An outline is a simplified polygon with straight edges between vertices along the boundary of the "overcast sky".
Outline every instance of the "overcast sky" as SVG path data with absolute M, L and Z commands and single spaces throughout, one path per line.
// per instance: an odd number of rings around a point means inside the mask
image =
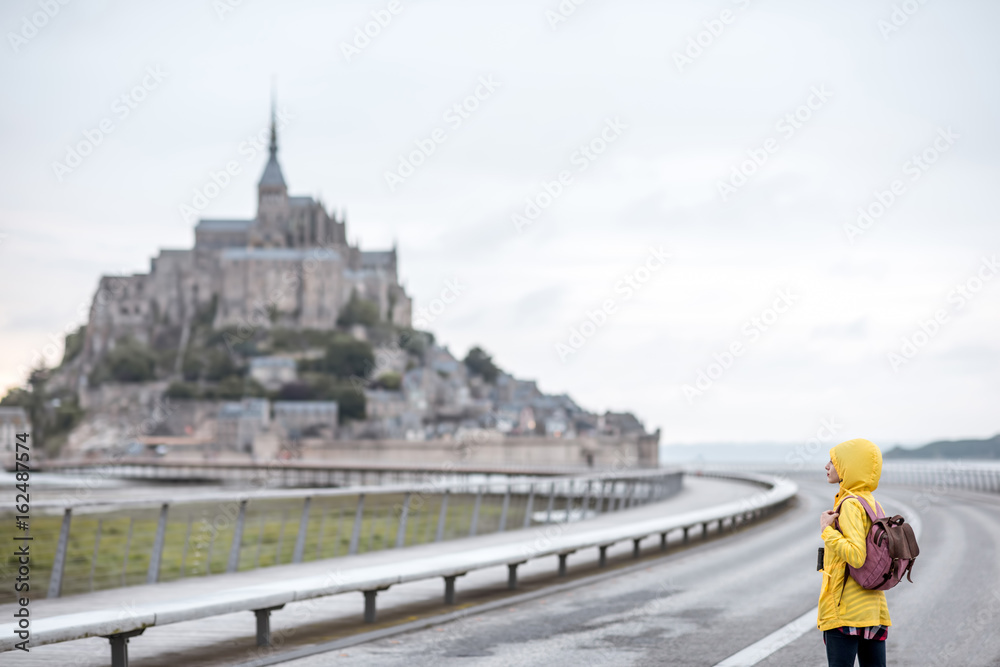
M 37 0 L 9 0 L 0 7 L 0 81 L 0 388 L 19 384 L 28 361 L 80 322 L 101 274 L 146 271 L 158 248 L 191 247 L 194 222 L 182 212 L 231 160 L 241 169 L 199 214 L 208 217 L 251 217 L 264 158 L 247 139 L 267 126 L 272 75 L 284 117 L 279 156 L 291 193 L 320 196 L 328 207 L 347 210 L 349 238 L 370 250 L 399 245 L 401 275 L 418 309 L 430 305 L 456 279 L 463 293 L 427 326 L 458 356 L 480 343 L 501 367 L 594 410 L 632 410 L 667 443 L 805 441 L 833 418 L 831 443 L 859 435 L 887 444 L 996 434 L 1000 426 L 1000 245 L 996 188 L 1000 177 L 1000 41 L 1000 5 L 985 1 L 915 2 L 893 15 L 893 2 L 677 2 L 588 0 L 564 17 L 557 0 L 485 2 L 413 0 L 336 3 L 305 0 L 52 1 L 48 18 Z M 419 145 L 435 148 L 410 175 L 387 179 Z M 111 131 L 80 161 L 66 154 L 102 126 Z

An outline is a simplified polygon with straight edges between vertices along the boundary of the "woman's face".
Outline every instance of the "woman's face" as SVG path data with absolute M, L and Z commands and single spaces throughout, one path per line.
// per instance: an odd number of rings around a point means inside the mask
M 841 480 L 833 463 L 831 459 L 825 466 L 827 481 L 832 484 L 835 483 L 839 483 Z

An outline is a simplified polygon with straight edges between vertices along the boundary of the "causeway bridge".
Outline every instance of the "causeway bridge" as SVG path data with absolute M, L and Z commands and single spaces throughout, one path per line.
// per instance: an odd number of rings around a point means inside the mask
M 804 469 L 750 469 L 643 470 L 601 473 L 479 470 L 460 477 L 382 478 L 382 484 L 275 488 L 187 493 L 188 487 L 173 486 L 170 497 L 48 499 L 40 507 L 50 518 L 55 549 L 45 598 L 32 597 L 31 652 L 13 651 L 15 625 L 0 626 L 0 660 L 5 665 L 288 665 L 306 667 L 344 660 L 366 665 L 417 665 L 450 662 L 489 665 L 822 665 L 825 659 L 814 615 L 820 580 L 815 568 L 819 513 L 832 503 L 832 488 Z M 922 553 L 913 580 L 887 592 L 893 620 L 888 649 L 896 664 L 996 665 L 1000 660 L 1000 491 L 990 486 L 996 470 L 988 464 L 888 473 L 877 494 L 889 513 L 903 513 L 919 531 Z M 11 618 L 15 603 L 0 604 L 4 620 Z M 104 547 L 94 541 L 95 526 L 105 529 Z

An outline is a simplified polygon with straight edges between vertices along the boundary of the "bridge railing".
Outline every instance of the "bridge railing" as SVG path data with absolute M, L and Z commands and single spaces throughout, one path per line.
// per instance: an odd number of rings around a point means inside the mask
M 281 459 L 263 461 L 147 457 L 118 457 L 110 460 L 58 459 L 44 461 L 35 466 L 35 472 L 87 475 L 96 474 L 106 478 L 141 479 L 168 481 L 185 480 L 251 484 L 272 487 L 361 486 L 426 482 L 431 479 L 441 483 L 473 479 L 493 481 L 511 476 L 533 476 L 537 477 L 560 476 L 593 472 L 584 467 L 536 467 L 521 465 L 476 465 L 453 463 L 433 467 L 402 463 L 377 463 L 369 461 L 340 461 Z M 10 472 L 14 467 L 12 458 L 6 466 Z
M 443 484 L 433 480 L 423 484 L 323 489 L 269 489 L 135 500 L 86 500 L 34 502 L 30 528 L 33 539 L 33 579 L 48 580 L 48 597 L 330 558 L 507 530 L 541 523 L 573 521 L 666 497 L 681 488 L 681 472 L 663 469 L 554 478 L 510 477 L 503 482 L 478 483 L 471 477 Z M 0 523 L 0 539 L 15 528 L 12 520 Z M 0 603 L 13 600 L 13 590 L 0 591 Z
M 375 622 L 377 593 L 397 584 L 443 577 L 445 604 L 455 603 L 455 579 L 473 570 L 507 565 L 509 589 L 517 588 L 517 568 L 529 560 L 558 555 L 560 577 L 567 575 L 567 557 L 583 549 L 599 548 L 599 566 L 606 566 L 606 550 L 614 544 L 632 540 L 634 557 L 639 557 L 641 541 L 659 534 L 661 549 L 667 549 L 667 535 L 678 531 L 685 543 L 695 529 L 705 538 L 713 525 L 718 532 L 765 516 L 785 506 L 795 495 L 798 487 L 792 482 L 755 475 L 727 475 L 729 478 L 743 478 L 765 488 L 751 498 L 671 516 L 622 521 L 609 526 L 585 526 L 578 530 L 557 531 L 541 539 L 529 533 L 511 534 L 511 541 L 486 548 L 457 541 L 431 555 L 401 558 L 393 563 L 364 565 L 344 570 L 330 568 L 330 573 L 233 589 L 188 599 L 146 604 L 130 608 L 126 614 L 119 610 L 101 610 L 33 620 L 31 646 L 97 636 L 110 639 L 113 667 L 127 665 L 127 642 L 149 627 L 200 619 L 241 611 L 255 612 L 258 647 L 270 647 L 270 614 L 288 604 L 348 592 L 362 592 L 364 597 L 364 622 Z M 641 488 L 640 479 L 648 493 L 641 498 L 647 503 L 673 487 L 671 482 L 658 484 L 656 476 L 635 478 L 633 490 Z M 19 638 L 16 624 L 0 625 L 0 651 L 13 649 Z M 616 497 L 623 499 L 629 497 L 627 492 Z
M 884 461 L 880 484 L 901 484 L 937 488 L 956 488 L 982 492 L 1000 493 L 1000 462 L 951 459 L 928 461 L 904 461 L 896 460 Z M 684 468 L 691 472 L 702 471 L 708 473 L 728 471 L 760 473 L 800 479 L 810 478 L 824 480 L 822 465 L 818 464 L 746 463 L 720 463 L 688 464 Z

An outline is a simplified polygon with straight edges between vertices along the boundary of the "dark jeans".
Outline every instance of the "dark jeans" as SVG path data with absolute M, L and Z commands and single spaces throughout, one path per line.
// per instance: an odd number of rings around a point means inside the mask
M 859 667 L 886 667 L 885 641 L 873 640 L 866 640 L 858 636 L 847 635 L 836 629 L 824 632 L 829 667 L 854 667 L 857 656 Z

